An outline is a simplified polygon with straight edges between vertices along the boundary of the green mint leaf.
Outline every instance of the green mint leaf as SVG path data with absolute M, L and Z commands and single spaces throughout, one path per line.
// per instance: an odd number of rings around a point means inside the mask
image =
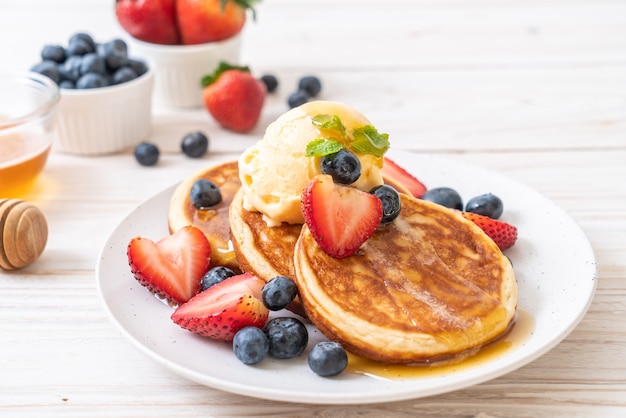
M 381 158 L 388 149 L 389 145 L 388 134 L 382 134 L 377 131 L 375 127 L 368 125 L 355 129 L 353 132 L 353 140 L 350 145 L 350 148 L 354 151 L 361 154 L 371 154 Z
M 343 149 L 343 145 L 339 142 L 333 139 L 323 138 L 318 138 L 308 143 L 306 149 L 306 157 L 319 157 L 335 153 Z
M 340 119 L 337 115 L 317 115 L 312 118 L 312 122 L 314 126 L 318 127 L 318 129 L 332 132 L 337 133 L 341 136 L 342 139 L 345 139 L 346 135 L 345 127 Z

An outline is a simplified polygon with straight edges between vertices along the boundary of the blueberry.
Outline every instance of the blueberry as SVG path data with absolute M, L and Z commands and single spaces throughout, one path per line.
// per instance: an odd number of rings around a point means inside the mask
M 301 321 L 296 318 L 290 317 L 277 317 L 268 321 L 264 329 L 269 341 L 269 356 L 279 359 L 285 359 L 295 357 L 301 354 L 305 349 L 308 342 L 308 332 L 305 325 Z
M 393 221 L 400 214 L 401 206 L 400 197 L 398 193 L 393 187 L 386 185 L 380 185 L 369 191 L 377 196 L 382 201 L 383 214 L 381 220 L 381 224 L 385 224 Z
M 45 45 L 41 52 L 41 57 L 43 61 L 50 60 L 48 61 L 53 61 L 57 63 L 62 63 L 66 60 L 65 49 L 60 45 Z
M 288 98 L 288 104 L 289 108 L 294 108 L 304 104 L 308 102 L 310 98 L 310 97 L 306 92 L 302 91 L 297 91 L 295 92 L 290 94 Z
M 70 80 L 63 80 L 59 83 L 59 87 L 63 89 L 75 89 L 76 87 L 74 82 Z
M 325 174 L 331 175 L 335 183 L 344 184 L 352 184 L 361 176 L 361 165 L 360 161 L 356 155 L 350 151 L 345 149 L 342 149 L 335 153 L 324 156 L 321 160 L 321 171 Z
M 154 144 L 146 142 L 142 142 L 136 146 L 134 151 L 134 155 L 138 163 L 144 166 L 152 166 L 156 164 L 159 158 L 160 152 L 157 146 Z
M 259 328 L 251 326 L 247 326 L 238 331 L 235 335 L 233 341 L 233 351 L 237 358 L 244 364 L 250 365 L 258 363 L 266 357 L 269 351 L 269 342 L 265 333 Z
M 80 73 L 83 75 L 89 73 L 95 73 L 103 75 L 107 75 L 106 65 L 104 59 L 95 53 L 86 53 L 82 58 L 80 68 Z
M 465 207 L 465 212 L 471 212 L 492 218 L 493 219 L 498 219 L 502 215 L 503 209 L 503 201 L 497 196 L 490 193 L 474 197 L 468 201 Z
M 132 68 L 128 66 L 124 66 L 116 70 L 111 77 L 111 84 L 115 85 L 120 84 L 131 81 L 137 78 L 138 76 L 136 72 Z
M 58 66 L 58 71 L 62 80 L 67 80 L 71 81 L 75 83 L 79 79 L 81 75 L 80 69 L 82 64 L 82 56 L 69 56 L 64 63 Z
M 311 370 L 320 376 L 326 377 L 335 376 L 344 371 L 348 363 L 347 353 L 339 343 L 335 342 L 325 341 L 317 344 L 312 348 L 308 356 L 308 363 Z
M 144 74 L 148 71 L 148 67 L 144 60 L 137 59 L 128 57 L 128 66 L 133 69 L 136 73 L 138 77 Z
M 31 68 L 31 71 L 44 75 L 48 77 L 57 84 L 60 82 L 60 75 L 58 69 L 57 63 L 53 61 L 47 60 L 39 63 L 35 65 Z
M 220 282 L 226 279 L 235 275 L 235 272 L 231 269 L 227 267 L 223 266 L 216 266 L 211 269 L 202 277 L 201 282 L 201 290 L 203 291 Z
M 298 292 L 298 289 L 294 281 L 287 277 L 279 275 L 268 281 L 262 288 L 262 301 L 267 308 L 272 311 L 277 311 L 285 308 L 294 300 Z
M 422 199 L 436 203 L 449 208 L 461 210 L 463 209 L 463 204 L 462 199 L 458 192 L 451 188 L 447 187 L 440 187 L 427 190 L 422 197 Z
M 197 179 L 191 187 L 190 195 L 190 199 L 195 208 L 200 209 L 208 208 L 217 204 L 222 201 L 221 191 L 217 185 L 208 179 Z
M 207 152 L 209 144 L 208 138 L 203 132 L 199 131 L 195 131 L 187 134 L 183 137 L 181 144 L 181 149 L 183 153 L 187 156 L 191 158 L 198 158 L 202 156 Z
M 71 44 L 78 40 L 82 41 L 83 43 L 87 44 L 90 49 L 90 52 L 95 52 L 96 49 L 96 45 L 93 39 L 89 34 L 83 32 L 79 32 L 74 34 L 69 38 L 68 43 L 69 44 Z
M 98 73 L 94 73 L 90 72 L 83 75 L 77 80 L 76 85 L 76 89 L 84 89 L 99 88 L 107 86 L 108 82 L 105 76 Z
M 94 51 L 93 47 L 85 41 L 81 39 L 76 39 L 69 43 L 66 49 L 66 56 L 83 56 Z
M 268 94 L 273 92 L 277 89 L 278 85 L 278 80 L 274 75 L 270 74 L 266 74 L 261 77 L 261 81 L 265 84 Z
M 100 56 L 105 60 L 107 68 L 111 71 L 114 71 L 128 63 L 128 51 L 126 43 L 120 39 L 116 39 L 99 45 L 97 51 Z
M 321 83 L 318 77 L 314 76 L 303 76 L 299 81 L 298 86 L 298 90 L 306 92 L 310 97 L 316 97 L 321 91 Z

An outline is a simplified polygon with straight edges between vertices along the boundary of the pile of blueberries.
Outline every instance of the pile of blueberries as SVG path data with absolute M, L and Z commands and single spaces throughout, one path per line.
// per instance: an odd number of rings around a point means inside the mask
M 128 82 L 137 78 L 148 71 L 148 65 L 142 60 L 133 58 L 128 55 L 128 48 L 125 41 L 118 38 L 102 43 L 97 43 L 88 33 L 78 32 L 69 38 L 67 46 L 52 44 L 45 45 L 41 51 L 41 61 L 32 67 L 31 71 L 45 75 L 54 81 L 62 89 L 87 89 L 104 87 Z

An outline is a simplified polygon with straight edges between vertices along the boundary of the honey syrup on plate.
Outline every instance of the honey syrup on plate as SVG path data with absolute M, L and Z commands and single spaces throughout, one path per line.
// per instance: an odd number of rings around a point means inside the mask
M 411 379 L 441 376 L 477 367 L 501 357 L 524 344 L 530 337 L 534 330 L 534 321 L 532 315 L 528 312 L 518 308 L 514 322 L 504 335 L 482 347 L 475 353 L 467 353 L 448 359 L 421 364 L 407 365 L 395 365 L 385 364 L 366 359 L 349 353 L 349 359 L 346 372 L 354 373 L 382 379 Z

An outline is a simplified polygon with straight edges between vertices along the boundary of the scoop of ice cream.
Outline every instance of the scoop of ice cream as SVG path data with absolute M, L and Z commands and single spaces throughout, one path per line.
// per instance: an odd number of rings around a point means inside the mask
M 313 101 L 286 112 L 269 125 L 262 140 L 244 151 L 239 160 L 239 173 L 244 194 L 244 209 L 261 212 L 266 223 L 270 226 L 276 226 L 284 222 L 292 224 L 304 222 L 300 205 L 302 191 L 314 176 L 321 173 L 320 157 L 305 156 L 307 145 L 312 141 L 322 136 L 320 130 L 313 122 L 312 118 L 321 115 L 337 116 L 345 127 L 345 132 L 351 132 L 356 129 L 371 125 L 368 119 L 353 109 L 341 103 L 325 101 Z M 383 183 L 381 171 L 382 159 L 374 155 L 356 153 L 362 165 L 362 174 L 352 186 L 368 191 Z

